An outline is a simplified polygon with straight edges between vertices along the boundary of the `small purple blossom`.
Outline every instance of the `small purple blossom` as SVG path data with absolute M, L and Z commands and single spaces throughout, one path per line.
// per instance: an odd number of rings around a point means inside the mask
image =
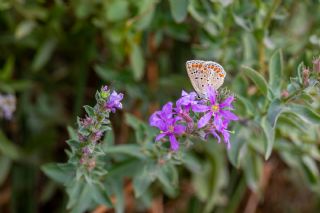
M 109 97 L 110 98 L 106 101 L 105 106 L 105 108 L 112 111 L 114 114 L 116 110 L 117 109 L 122 109 L 122 103 L 120 102 L 123 98 L 123 94 L 122 93 L 118 93 L 115 91 L 113 91 Z
M 238 117 L 229 110 L 227 109 L 233 109 L 233 106 L 230 104 L 233 102 L 234 98 L 235 97 L 231 96 L 227 98 L 220 104 L 217 101 L 217 93 L 213 88 L 209 87 L 207 91 L 208 96 L 210 104 L 209 105 L 201 105 L 199 104 L 194 106 L 192 109 L 195 112 L 202 112 L 206 114 L 199 119 L 198 124 L 198 128 L 201 128 L 205 126 L 209 122 L 213 115 L 214 119 L 214 124 L 219 130 L 222 126 L 222 123 L 223 119 L 228 120 L 226 121 L 234 120 L 238 120 Z
M 101 90 L 105 92 L 109 91 L 108 90 L 108 86 L 106 85 L 104 86 L 103 86 Z
M 161 111 L 157 111 L 152 114 L 149 120 L 149 122 L 151 126 L 155 126 L 157 127 L 161 125 L 167 121 L 165 120 L 171 119 L 173 116 L 173 106 L 172 102 L 169 102 L 163 106 Z
M 194 92 L 186 93 L 188 92 L 182 91 L 182 96 L 181 98 L 177 100 L 176 104 L 177 108 L 177 112 L 189 112 L 190 108 L 198 104 L 198 101 L 196 100 L 197 94 Z
M 176 151 L 179 149 L 179 143 L 176 138 L 176 136 L 180 136 L 181 135 L 185 132 L 186 128 L 186 127 L 177 123 L 177 122 L 182 119 L 178 116 L 174 116 L 172 105 L 174 105 L 170 102 L 163 106 L 162 110 L 156 112 L 151 115 L 149 122 L 151 126 L 155 126 L 156 127 L 160 130 L 160 134 L 156 137 L 156 141 L 158 141 L 166 136 L 169 138 L 171 150 Z
M 92 153 L 92 150 L 87 146 L 82 148 L 82 152 L 84 155 L 88 155 Z
M 227 130 L 228 125 L 228 121 L 224 120 L 221 125 L 219 129 L 218 130 L 214 124 L 209 124 L 208 131 L 206 134 L 206 137 L 210 134 L 214 136 L 218 141 L 219 144 L 221 140 L 219 133 L 222 134 L 224 141 L 227 145 L 227 149 L 229 149 L 231 148 L 230 139 L 230 134 L 229 130 Z
M 1 95 L 0 93 L 0 117 L 3 117 L 8 120 L 11 120 L 13 114 L 16 109 L 16 99 L 14 95 L 10 94 L 6 95 Z
M 103 134 L 103 132 L 101 131 L 97 131 L 93 133 L 92 132 L 91 138 L 92 142 L 96 142 L 100 140 Z
M 81 120 L 81 125 L 86 128 L 93 124 L 94 122 L 93 118 L 92 118 L 88 116 L 85 117 L 85 118 Z
M 78 133 L 78 138 L 80 142 L 85 142 L 87 139 L 87 137 L 80 133 Z
M 176 105 L 175 111 L 180 117 L 184 119 L 187 124 L 187 132 L 191 132 L 193 131 L 194 123 L 189 113 L 191 108 L 198 104 L 198 101 L 196 100 L 197 94 L 194 92 L 186 93 L 188 92 L 182 91 L 181 98 L 177 100 Z

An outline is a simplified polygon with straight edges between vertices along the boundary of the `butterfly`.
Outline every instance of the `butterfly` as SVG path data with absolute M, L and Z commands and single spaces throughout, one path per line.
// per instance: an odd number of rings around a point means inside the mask
M 186 62 L 186 66 L 187 72 L 193 87 L 200 97 L 207 97 L 207 94 L 206 96 L 208 86 L 210 86 L 216 90 L 223 84 L 226 73 L 224 69 L 221 65 L 217 63 L 212 61 L 195 60 L 191 60 Z

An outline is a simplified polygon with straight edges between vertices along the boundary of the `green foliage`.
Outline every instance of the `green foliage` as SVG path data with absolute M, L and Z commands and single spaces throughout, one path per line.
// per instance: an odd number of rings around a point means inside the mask
M 12 197 L 0 208 L 1 212 L 10 209 L 15 212 L 27 211 L 64 212 L 66 207 L 75 213 L 95 209 L 99 204 L 114 208 L 117 212 L 134 211 L 151 208 L 153 201 L 163 200 L 165 210 L 171 211 L 168 199 L 172 204 L 184 203 L 180 211 L 207 212 L 234 212 L 247 203 L 247 188 L 258 194 L 258 198 L 268 203 L 273 185 L 262 187 L 266 162 L 276 165 L 285 165 L 280 172 L 287 174 L 303 188 L 302 194 L 308 189 L 317 200 L 320 193 L 319 162 L 320 102 L 319 73 L 312 69 L 306 72 L 306 66 L 311 66 L 312 57 L 319 55 L 320 6 L 317 1 L 296 1 L 286 0 L 258 1 L 152 0 L 125 0 L 91 1 L 83 0 L 59 1 L 0 1 L 0 93 L 15 93 L 17 97 L 17 109 L 13 121 L 0 120 L 0 179 L 1 189 L 9 189 Z M 191 59 L 213 60 L 223 65 L 227 73 L 224 86 L 232 90 L 237 98 L 235 109 L 240 121 L 232 127 L 234 133 L 231 137 L 231 150 L 227 151 L 212 138 L 206 143 L 192 141 L 182 141 L 191 147 L 176 153 L 169 152 L 154 142 L 156 131 L 148 125 L 147 121 L 150 114 L 165 102 L 176 100 L 182 89 L 192 91 L 185 69 L 185 61 Z M 92 93 L 104 82 L 125 93 L 124 113 L 113 115 L 111 121 L 113 130 L 108 132 L 102 143 L 98 162 L 102 162 L 102 169 L 94 176 L 79 174 L 74 151 L 79 149 L 76 132 L 69 127 L 69 141 L 66 126 L 74 126 L 78 116 L 86 112 L 92 115 L 93 109 L 84 105 L 93 103 Z M 306 210 L 299 206 L 293 210 L 301 212 L 316 212 L 320 209 L 309 198 L 308 205 L 311 209 Z M 286 211 L 291 208 L 291 192 L 280 201 Z M 45 164 L 52 161 L 68 163 L 60 164 Z M 50 179 L 43 178 L 40 168 Z M 132 185 L 132 193 L 124 189 Z M 25 196 L 30 202 L 25 208 Z M 134 200 L 133 207 L 125 204 Z M 60 196 L 66 192 L 70 199 Z M 277 170 L 272 173 L 273 177 L 279 174 Z M 277 188 L 283 189 L 278 182 Z M 40 189 L 34 194 L 34 188 Z M 68 145 L 70 150 L 64 152 Z

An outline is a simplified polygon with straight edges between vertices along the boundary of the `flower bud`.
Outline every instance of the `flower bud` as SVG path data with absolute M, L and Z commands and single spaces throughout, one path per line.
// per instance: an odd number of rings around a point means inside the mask
M 283 98 L 287 98 L 289 96 L 289 92 L 287 90 L 283 90 L 281 94 L 281 95 Z
M 314 59 L 312 63 L 313 63 L 313 71 L 316 72 L 320 73 L 320 57 L 318 57 Z
M 309 82 L 309 78 L 310 72 L 309 68 L 305 67 L 303 70 L 302 74 L 303 80 L 303 84 L 304 86 L 308 86 Z

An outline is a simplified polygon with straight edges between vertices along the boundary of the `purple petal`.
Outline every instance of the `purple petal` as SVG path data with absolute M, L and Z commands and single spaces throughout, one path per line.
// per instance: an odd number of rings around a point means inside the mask
M 184 133 L 186 129 L 186 127 L 182 125 L 176 125 L 174 128 L 174 133 L 178 135 L 180 135 Z
M 208 123 L 212 116 L 212 112 L 208 112 L 210 113 L 206 113 L 203 117 L 201 117 L 198 123 L 198 128 L 202 128 L 203 127 Z
M 205 105 L 198 105 L 200 104 L 192 106 L 192 110 L 195 112 L 205 112 L 211 109 L 209 108 L 211 107 L 209 107 Z
M 156 137 L 155 141 L 159 141 L 161 139 L 166 136 L 166 133 L 162 133 L 156 136 L 158 137 Z
M 230 135 L 228 131 L 226 130 L 225 130 L 221 132 L 224 138 L 224 140 L 227 145 L 227 149 L 230 149 L 231 148 L 230 139 Z
M 171 150 L 176 151 L 179 149 L 179 143 L 176 139 L 174 135 L 170 135 L 169 137 L 170 145 Z
M 210 131 L 213 136 L 218 139 L 218 143 L 222 142 L 221 141 L 220 137 L 216 132 L 215 130 L 211 129 Z
M 228 120 L 238 120 L 238 117 L 233 113 L 227 110 L 221 110 L 220 112 L 223 117 Z
M 233 102 L 234 98 L 234 96 L 231 96 L 229 97 L 223 101 L 220 105 L 220 108 L 229 107 L 231 107 L 231 103 Z
M 159 118 L 159 111 L 154 112 L 151 116 L 150 115 L 149 122 L 151 126 L 156 126 L 157 122 L 158 122 L 162 119 Z
M 189 94 L 183 90 L 182 89 L 182 93 L 181 96 L 185 96 Z
M 217 94 L 214 88 L 210 86 L 210 87 L 207 88 L 207 92 L 209 100 L 210 100 L 211 104 L 215 104 L 216 102 L 216 96 Z
M 217 130 L 221 131 L 221 130 L 223 127 L 223 123 L 220 115 L 219 114 L 215 114 L 214 117 L 214 124 Z
M 172 114 L 172 109 L 173 103 L 171 102 L 169 102 L 163 106 L 162 111 L 164 113 L 168 115 L 168 114 Z

